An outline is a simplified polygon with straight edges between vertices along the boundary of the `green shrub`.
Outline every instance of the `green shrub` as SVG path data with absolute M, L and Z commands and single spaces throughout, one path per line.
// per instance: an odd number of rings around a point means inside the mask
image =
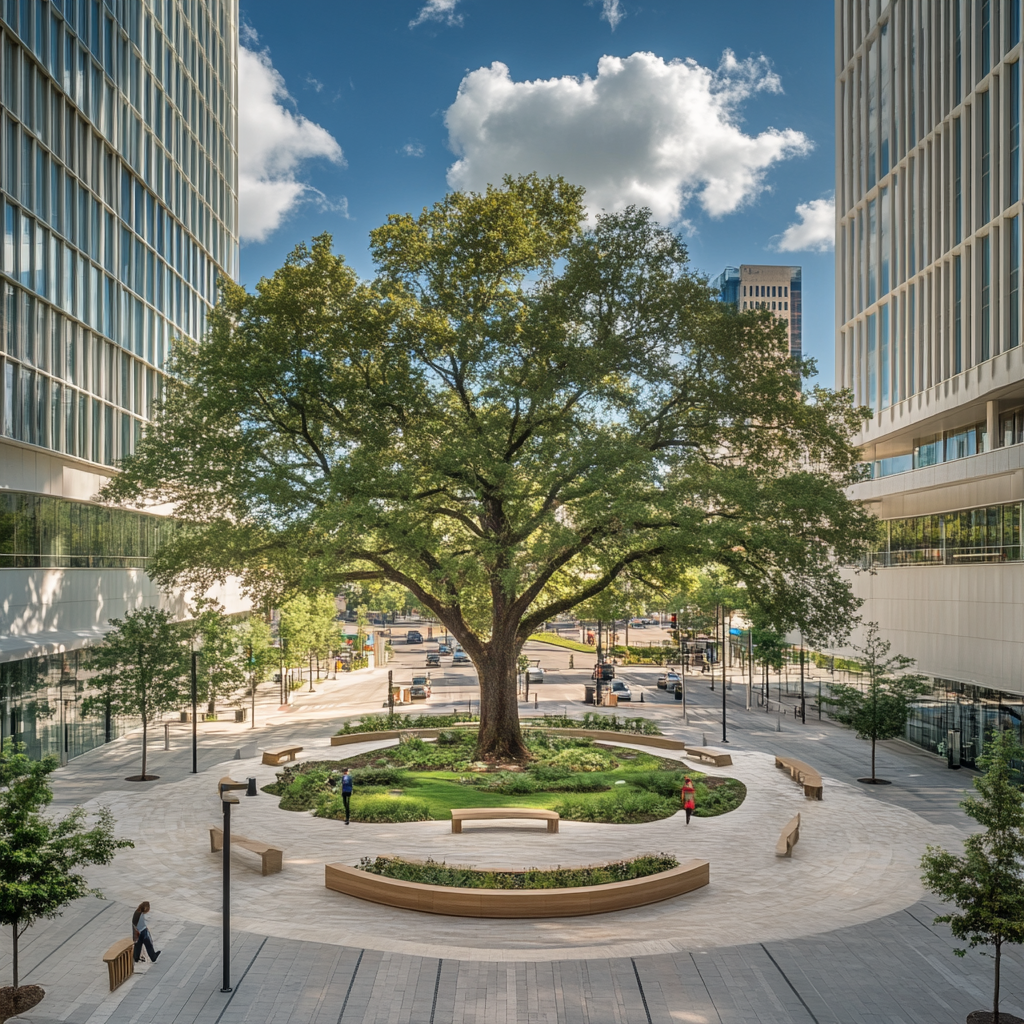
M 591 748 L 569 747 L 559 751 L 545 762 L 551 767 L 567 769 L 572 772 L 602 772 L 617 767 L 617 762 L 608 754 L 600 750 Z
M 653 792 L 628 790 L 617 790 L 604 796 L 594 797 L 584 797 L 570 796 L 554 808 L 562 819 L 616 824 L 652 821 L 667 817 L 680 809 L 678 798 L 674 801 L 664 798 Z
M 377 714 L 364 715 L 357 722 L 347 722 L 337 731 L 336 735 L 349 735 L 355 733 L 386 731 L 402 729 L 445 729 L 461 723 L 479 722 L 479 716 L 458 713 L 449 715 L 397 715 Z
M 450 730 L 442 730 L 439 734 L 436 741 L 439 746 L 449 746 L 458 745 L 464 741 L 464 734 Z
M 545 889 L 590 886 L 631 880 L 670 870 L 678 866 L 678 860 L 669 854 L 645 854 L 627 861 L 578 868 L 528 869 L 521 872 L 494 872 L 428 860 L 424 863 L 411 863 L 398 858 L 364 857 L 357 866 L 361 870 L 386 877 L 423 884 L 486 889 Z
M 307 773 L 296 776 L 283 788 L 279 805 L 281 809 L 292 811 L 308 811 L 313 809 L 322 795 L 330 792 L 327 782 L 331 772 L 323 769 L 315 769 Z
M 373 786 L 396 787 L 409 784 L 409 773 L 402 768 L 388 765 L 376 767 L 366 767 L 353 770 L 352 775 L 355 784 L 361 788 L 365 786 Z
M 710 779 L 705 782 L 696 782 L 696 809 L 694 814 L 699 817 L 711 817 L 726 813 L 735 809 L 742 803 L 746 795 L 746 786 L 737 779 L 729 778 L 725 779 Z
M 351 820 L 355 822 L 380 823 L 412 822 L 430 820 L 431 816 L 427 802 L 408 797 L 394 797 L 381 794 L 368 795 L 363 793 L 354 795 L 351 801 Z M 337 793 L 329 796 L 318 805 L 315 813 L 317 817 L 339 820 L 343 820 L 345 815 L 344 805 L 341 794 Z
M 535 781 L 525 772 L 503 772 L 487 779 L 485 789 L 506 795 L 525 795 L 537 791 L 538 787 Z

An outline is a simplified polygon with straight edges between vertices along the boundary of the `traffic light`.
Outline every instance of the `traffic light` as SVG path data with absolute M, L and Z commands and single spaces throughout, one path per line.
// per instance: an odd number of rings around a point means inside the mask
M 676 614 L 671 614 L 670 619 L 671 625 L 675 625 L 677 621 L 677 618 Z

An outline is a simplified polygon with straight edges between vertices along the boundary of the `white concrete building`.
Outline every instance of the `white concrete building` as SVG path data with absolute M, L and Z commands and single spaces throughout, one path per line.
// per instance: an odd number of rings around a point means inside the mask
M 909 738 L 938 753 L 947 753 L 949 733 L 957 730 L 963 761 L 973 764 L 988 730 L 998 723 L 1021 725 L 1024 696 L 1024 556 L 1021 543 L 1021 514 L 1024 497 L 1024 351 L 1021 345 L 1021 0 L 836 0 L 836 384 L 874 412 L 859 438 L 873 477 L 853 489 L 886 524 L 886 540 L 870 558 L 874 573 L 856 579 L 865 621 L 877 620 L 896 651 L 912 656 L 935 683 L 934 699 L 922 703 L 910 725 Z
M 104 507 L 96 495 L 121 457 L 133 449 L 160 390 L 172 335 L 201 336 L 219 275 L 238 275 L 237 130 L 238 0 L 120 0 L 116 5 L 52 0 L 48 3 L 0 5 L 0 218 L 4 237 L 0 254 L 0 740 L 14 734 L 34 754 L 59 751 L 72 756 L 116 734 L 119 722 L 80 722 L 76 710 L 84 682 L 78 653 L 107 630 L 107 620 L 144 605 L 161 605 L 184 616 L 185 596 L 161 594 L 145 574 L 148 559 L 172 524 L 170 519 Z M 221 594 L 230 611 L 243 610 L 237 595 Z

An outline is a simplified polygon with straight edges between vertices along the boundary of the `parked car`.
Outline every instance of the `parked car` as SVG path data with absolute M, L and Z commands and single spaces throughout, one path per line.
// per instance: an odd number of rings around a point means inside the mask
M 617 680 L 612 682 L 611 687 L 611 692 L 616 696 L 618 701 L 631 701 L 631 691 L 627 685 L 621 681 Z
M 412 681 L 411 691 L 411 696 L 416 696 L 415 690 L 419 689 L 423 691 L 422 696 L 427 697 L 431 696 L 431 681 L 429 675 L 414 675 Z
M 658 678 L 657 683 L 658 688 L 664 689 L 668 689 L 670 685 L 679 682 L 680 676 L 672 670 L 663 674 Z
M 455 652 L 453 658 L 453 665 L 464 665 L 471 664 L 471 661 L 467 653 L 463 650 L 460 649 Z
M 452 655 L 452 649 L 450 645 L 446 643 L 442 642 L 438 644 L 438 655 Z
M 543 669 L 538 667 L 530 667 L 526 673 L 527 682 L 531 685 L 541 684 L 545 682 L 545 674 Z
M 612 663 L 596 664 L 591 678 L 595 680 L 607 682 L 615 678 L 615 667 Z
M 414 630 L 407 631 L 406 642 L 409 644 L 417 644 L 423 642 L 422 634 L 418 631 Z
M 414 700 L 419 699 L 426 699 L 430 694 L 429 688 L 417 684 L 410 687 L 410 698 Z
M 646 629 L 646 623 L 642 620 L 634 620 L 629 623 L 630 628 L 637 629 Z
M 441 666 L 440 653 L 431 652 L 426 655 L 426 667 L 436 666 Z

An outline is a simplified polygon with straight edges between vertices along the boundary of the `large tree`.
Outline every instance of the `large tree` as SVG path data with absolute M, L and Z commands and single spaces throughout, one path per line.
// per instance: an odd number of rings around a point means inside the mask
M 251 292 L 227 282 L 204 341 L 176 343 L 166 397 L 156 421 L 106 493 L 119 501 L 171 501 L 186 525 L 155 559 L 158 580 L 203 586 L 234 572 L 256 594 L 380 579 L 406 587 L 465 646 L 481 677 L 479 756 L 523 757 L 516 698 L 516 663 L 523 642 L 541 623 L 599 593 L 631 566 L 668 588 L 686 566 L 722 563 L 786 623 L 801 623 L 824 590 L 841 595 L 829 613 L 842 616 L 855 604 L 847 587 L 836 590 L 834 560 L 853 561 L 870 517 L 842 491 L 857 475 L 858 453 L 849 440 L 860 419 L 846 395 L 801 387 L 812 366 L 789 359 L 784 324 L 767 311 L 738 312 L 722 304 L 690 268 L 682 240 L 636 208 L 587 221 L 581 188 L 531 175 L 479 193 L 454 193 L 418 215 L 393 215 L 370 236 L 379 277 L 361 282 L 323 235 L 295 249 L 282 268 Z

